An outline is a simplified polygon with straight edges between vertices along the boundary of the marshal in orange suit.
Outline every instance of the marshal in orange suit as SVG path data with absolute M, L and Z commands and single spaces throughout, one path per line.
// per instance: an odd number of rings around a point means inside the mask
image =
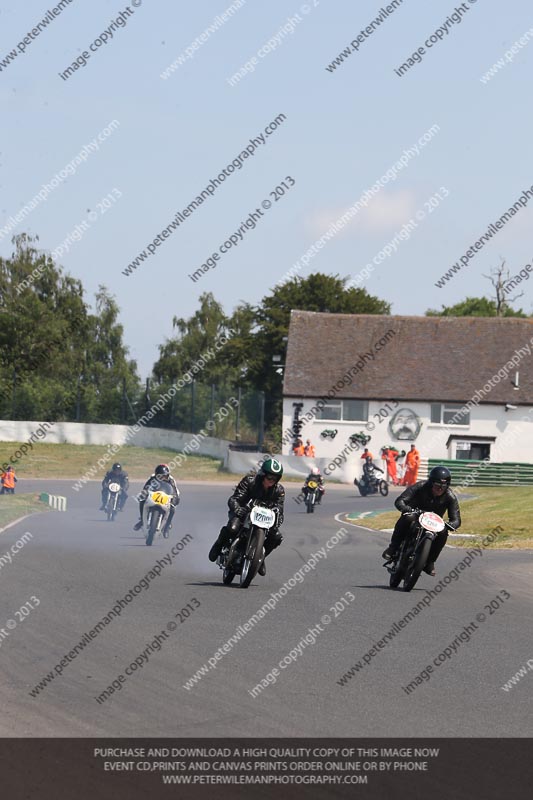
M 408 486 L 416 483 L 420 461 L 420 455 L 414 444 L 411 444 L 411 447 L 406 456 L 405 463 L 405 473 L 401 483 Z

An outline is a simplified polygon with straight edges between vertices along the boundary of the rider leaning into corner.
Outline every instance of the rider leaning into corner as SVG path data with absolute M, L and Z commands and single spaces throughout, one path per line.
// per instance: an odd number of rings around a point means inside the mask
M 369 485 L 372 480 L 376 478 L 376 471 L 383 474 L 384 471 L 374 463 L 371 456 L 365 457 L 365 462 L 363 466 L 363 477 Z
M 431 511 L 442 517 L 447 511 L 449 525 L 456 530 L 461 526 L 460 510 L 457 495 L 450 489 L 451 475 L 448 469 L 442 466 L 437 466 L 430 471 L 427 481 L 420 481 L 407 488 L 395 501 L 395 507 L 403 514 L 396 522 L 389 547 L 382 554 L 383 558 L 390 559 L 396 558 L 402 543 L 411 526 L 416 524 L 417 520 L 416 511 Z M 446 543 L 448 536 L 447 528 L 436 535 L 432 544 L 428 560 L 424 571 L 431 576 L 435 576 L 435 563 Z
M 242 478 L 228 502 L 229 512 L 229 518 L 209 552 L 209 560 L 215 562 L 224 546 L 228 546 L 235 539 L 248 512 L 248 505 L 251 501 L 256 500 L 277 512 L 276 526 L 270 529 L 264 543 L 265 559 L 277 547 L 281 544 L 283 536 L 278 532 L 284 520 L 284 510 L 285 490 L 279 482 L 283 474 L 283 468 L 280 462 L 272 458 L 266 458 L 256 475 L 248 475 Z M 258 571 L 260 575 L 265 576 L 266 570 L 264 559 Z
M 165 464 L 157 465 L 153 473 L 147 480 L 138 496 L 139 501 L 139 510 L 140 518 L 134 527 L 135 532 L 143 528 L 143 513 L 144 507 L 147 497 L 149 491 L 155 491 L 162 489 L 161 483 L 164 482 L 168 483 L 168 494 L 172 494 L 171 506 L 165 527 L 165 531 L 170 531 L 175 510 L 180 501 L 180 494 L 175 479 L 170 473 L 169 467 Z

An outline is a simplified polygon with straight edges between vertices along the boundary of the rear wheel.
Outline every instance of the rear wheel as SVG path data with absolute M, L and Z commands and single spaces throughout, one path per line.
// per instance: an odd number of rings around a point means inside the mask
M 368 492 L 367 488 L 363 485 L 360 482 L 358 487 L 361 496 L 367 496 Z
M 151 511 L 147 536 L 146 541 L 146 545 L 151 546 L 153 542 L 156 533 L 159 520 L 159 511 Z
M 243 559 L 243 563 L 240 581 L 240 588 L 247 588 L 255 576 L 260 565 L 263 554 L 263 547 L 265 536 L 265 531 L 260 528 L 254 528 L 246 553 Z
M 421 573 L 427 562 L 432 542 L 428 539 L 424 539 L 416 556 L 415 560 L 404 581 L 403 591 L 411 591 L 415 585 Z

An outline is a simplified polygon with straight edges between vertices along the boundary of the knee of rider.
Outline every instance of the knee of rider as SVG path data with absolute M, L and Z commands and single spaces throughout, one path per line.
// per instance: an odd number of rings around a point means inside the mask
M 228 522 L 227 526 L 226 526 L 228 531 L 232 534 L 236 534 L 238 531 L 241 525 L 241 523 L 238 517 L 232 517 Z

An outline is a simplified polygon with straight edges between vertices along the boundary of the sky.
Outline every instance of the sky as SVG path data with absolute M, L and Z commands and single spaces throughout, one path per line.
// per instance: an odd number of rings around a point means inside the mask
M 522 194 L 533 187 L 531 80 L 533 60 L 533 13 L 527 0 L 396 1 L 396 6 L 371 0 L 288 0 L 209 0 L 194 3 L 134 0 L 128 6 L 115 0 L 71 1 L 53 14 L 56 2 L 3 0 L 0 10 L 0 257 L 12 254 L 11 235 L 24 232 L 39 236 L 39 247 L 55 254 L 63 269 L 83 282 L 88 303 L 102 283 L 116 296 L 130 354 L 147 378 L 164 340 L 173 335 L 172 318 L 194 315 L 202 292 L 212 292 L 228 314 L 241 302 L 257 303 L 291 272 L 305 278 L 314 272 L 344 276 L 391 304 L 391 313 L 415 315 L 492 291 L 486 276 L 504 258 L 513 277 L 532 262 L 533 198 Z M 522 195 L 523 207 L 475 250 L 467 252 Z M 519 306 L 532 312 L 531 286 L 524 278 Z M 188 215 L 177 217 L 209 185 L 212 192 Z M 363 197 L 367 200 L 342 224 L 329 227 Z M 463 257 L 465 262 L 440 288 L 436 282 Z M 12 219 L 41 192 L 42 197 L 15 223 Z M 124 272 L 144 249 L 147 257 L 125 276 Z M 260 135 L 277 118 L 273 131 L 261 141 Z M 209 183 L 231 164 L 225 179 Z M 351 52 L 327 70 L 346 48 Z

